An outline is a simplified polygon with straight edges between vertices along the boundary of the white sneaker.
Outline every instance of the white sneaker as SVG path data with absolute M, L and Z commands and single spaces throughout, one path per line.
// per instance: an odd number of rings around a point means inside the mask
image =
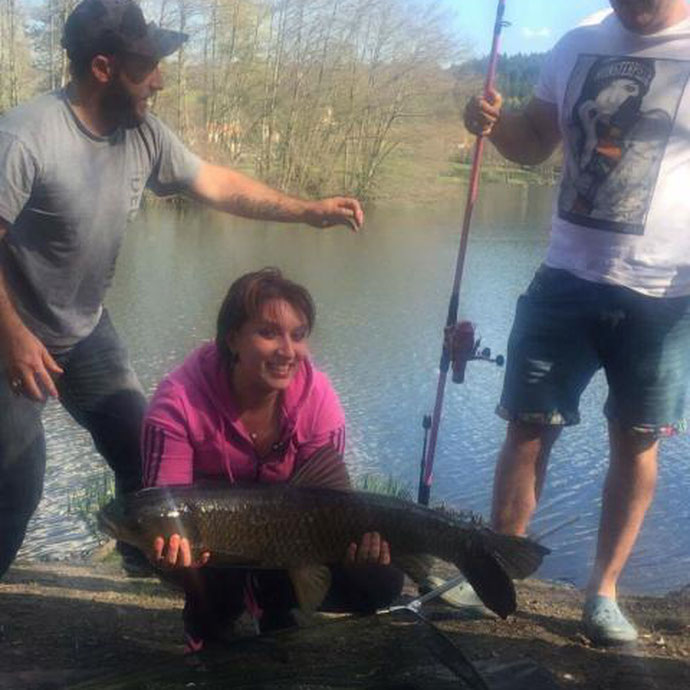
M 482 601 L 468 581 L 465 580 L 455 587 L 442 594 L 439 598 L 450 605 L 457 608 L 470 610 L 475 614 L 490 617 L 495 617 L 494 613 L 484 605 Z M 422 585 L 425 591 L 435 589 L 445 584 L 446 580 L 436 576 L 428 576 Z

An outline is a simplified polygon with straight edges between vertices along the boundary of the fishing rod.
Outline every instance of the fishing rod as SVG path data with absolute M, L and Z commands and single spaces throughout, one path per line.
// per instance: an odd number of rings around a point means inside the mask
M 490 361 L 502 367 L 503 357 L 492 359 L 490 350 L 486 349 L 479 351 L 480 341 L 475 339 L 474 326 L 469 322 L 458 323 L 459 296 L 467 250 L 469 234 L 473 212 L 478 195 L 480 170 L 485 142 L 485 135 L 479 134 L 476 139 L 471 174 L 452 291 L 450 300 L 442 350 L 438 383 L 434 410 L 430 425 L 428 415 L 424 420 L 425 436 L 418 495 L 418 502 L 424 505 L 429 503 L 433 472 L 433 467 L 443 404 L 447 374 L 453 362 L 453 381 L 461 384 L 464 380 L 465 366 L 468 361 L 475 360 Z M 506 0 L 498 0 L 497 12 L 489 63 L 484 88 L 484 97 L 488 98 L 495 82 L 501 34 L 504 27 L 508 25 L 504 20 Z M 455 330 L 457 348 L 452 348 L 447 334 Z M 451 349 L 457 350 L 453 359 Z

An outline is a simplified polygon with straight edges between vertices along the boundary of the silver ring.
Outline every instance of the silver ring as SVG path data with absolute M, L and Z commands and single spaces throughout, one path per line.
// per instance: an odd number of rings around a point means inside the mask
M 20 392 L 23 386 L 23 382 L 21 378 L 15 378 L 11 380 L 10 385 L 11 389 L 16 393 Z

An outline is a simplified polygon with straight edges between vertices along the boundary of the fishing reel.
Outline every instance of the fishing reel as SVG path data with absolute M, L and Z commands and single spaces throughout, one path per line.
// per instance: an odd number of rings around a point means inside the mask
M 466 366 L 469 361 L 482 361 L 491 363 L 501 367 L 505 364 L 505 358 L 501 355 L 492 358 L 492 350 L 488 347 L 481 349 L 481 338 L 477 337 L 476 330 L 474 324 L 468 321 L 462 321 L 447 329 L 446 334 L 446 346 L 453 370 L 452 379 L 454 383 L 464 383 Z

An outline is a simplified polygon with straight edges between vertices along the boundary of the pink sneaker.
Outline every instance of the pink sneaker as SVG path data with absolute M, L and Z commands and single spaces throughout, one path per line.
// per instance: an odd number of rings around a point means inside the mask
M 189 633 L 185 632 L 184 635 L 184 654 L 187 655 L 198 654 L 203 650 L 204 646 L 204 642 L 203 638 L 194 639 Z

